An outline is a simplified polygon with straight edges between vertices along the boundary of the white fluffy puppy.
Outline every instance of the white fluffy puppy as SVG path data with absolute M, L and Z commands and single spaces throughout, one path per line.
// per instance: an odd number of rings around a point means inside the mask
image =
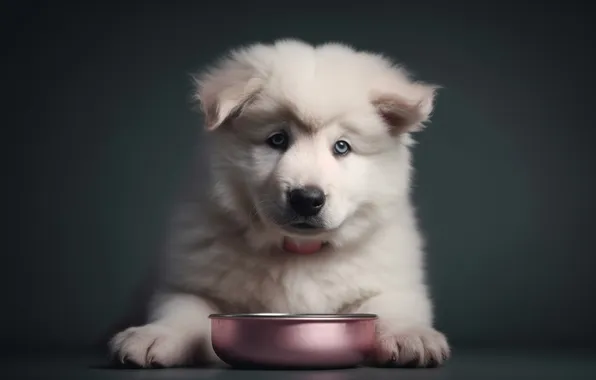
M 271 44 L 256 44 L 235 50 L 196 78 L 196 97 L 204 114 L 209 154 L 209 178 L 197 178 L 198 188 L 181 205 L 174 221 L 162 281 L 152 303 L 148 323 L 117 334 L 109 344 L 118 359 L 142 366 L 177 366 L 217 360 L 210 346 L 209 313 L 267 312 L 296 313 L 374 313 L 379 316 L 377 349 L 374 359 L 377 365 L 435 366 L 449 357 L 449 347 L 445 336 L 433 328 L 433 311 L 425 280 L 423 247 L 410 197 L 411 157 L 410 133 L 420 130 L 431 114 L 437 87 L 412 80 L 404 70 L 380 55 L 359 51 L 335 42 L 314 47 L 298 40 L 281 40 Z

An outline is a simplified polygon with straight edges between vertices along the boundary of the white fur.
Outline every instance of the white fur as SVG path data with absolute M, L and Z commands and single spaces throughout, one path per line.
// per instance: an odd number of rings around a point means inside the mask
M 147 325 L 128 329 L 112 338 L 111 349 L 119 358 L 141 366 L 171 366 L 193 364 L 196 359 L 217 360 L 209 344 L 209 314 L 217 312 L 274 312 L 301 313 L 367 312 L 379 314 L 378 341 L 375 364 L 428 366 L 441 363 L 450 355 L 446 338 L 433 328 L 432 307 L 425 282 L 422 242 L 410 200 L 411 153 L 411 132 L 419 131 L 431 114 L 436 87 L 412 80 L 404 70 L 379 55 L 357 51 L 340 43 L 314 46 L 295 40 L 283 40 L 270 44 L 258 44 L 235 50 L 197 78 L 197 98 L 205 115 L 210 162 L 206 197 L 197 189 L 181 205 L 174 220 L 162 284 L 156 294 Z M 283 236 L 299 237 L 295 231 L 284 231 L 279 222 L 287 188 L 309 184 L 320 186 L 329 197 L 322 214 L 326 229 L 314 237 L 330 242 L 332 248 L 306 257 L 281 250 Z M 267 137 L 281 127 L 291 132 L 293 143 L 284 155 L 263 143 Z M 348 141 L 354 150 L 345 157 L 332 156 L 331 147 L 339 138 Z M 308 131 L 292 120 L 305 124 Z

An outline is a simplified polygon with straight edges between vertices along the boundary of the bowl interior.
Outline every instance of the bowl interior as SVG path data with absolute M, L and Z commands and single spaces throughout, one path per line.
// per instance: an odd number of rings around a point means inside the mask
M 289 320 L 287 319 L 296 320 L 332 320 L 377 319 L 377 315 L 373 314 L 365 314 L 361 313 L 357 314 L 327 314 L 317 313 L 301 314 L 279 313 L 240 313 L 238 314 L 213 314 L 208 317 L 211 319 L 282 319 Z

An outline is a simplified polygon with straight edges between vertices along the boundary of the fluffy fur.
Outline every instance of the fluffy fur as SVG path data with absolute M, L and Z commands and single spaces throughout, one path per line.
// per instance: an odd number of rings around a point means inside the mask
M 450 356 L 446 337 L 434 329 L 432 307 L 425 280 L 422 242 L 410 198 L 412 132 L 419 131 L 430 116 L 437 87 L 413 80 L 403 69 L 382 56 L 333 43 L 314 46 L 295 40 L 281 40 L 271 44 L 257 44 L 235 50 L 197 77 L 196 99 L 205 117 L 210 174 L 206 194 L 197 189 L 182 203 L 174 221 L 164 269 L 165 275 L 151 306 L 148 324 L 123 331 L 112 339 L 109 346 L 116 357 L 144 367 L 185 365 L 218 361 L 210 345 L 209 314 L 221 312 L 378 313 L 378 342 L 373 364 L 423 367 L 441 364 Z M 288 189 L 313 184 L 324 190 L 327 199 L 314 231 L 293 230 L 286 212 Z M 318 239 L 328 243 L 322 251 L 307 256 L 286 252 L 282 247 L 283 238 Z M 265 142 L 270 135 L 284 129 L 291 140 L 286 150 L 275 150 Z M 350 144 L 352 152 L 340 157 L 331 151 L 338 139 Z

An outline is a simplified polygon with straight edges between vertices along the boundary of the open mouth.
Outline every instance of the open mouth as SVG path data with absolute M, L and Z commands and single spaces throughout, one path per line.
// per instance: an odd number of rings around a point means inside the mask
M 328 247 L 330 245 L 327 241 L 315 239 L 297 238 L 288 237 L 286 236 L 283 240 L 282 246 L 285 251 L 296 254 L 307 255 L 318 253 Z
M 295 254 L 308 255 L 317 253 L 326 250 L 330 245 L 329 243 L 322 234 L 329 231 L 320 224 L 315 222 L 297 221 L 288 225 L 285 229 L 288 234 L 283 238 L 282 247 L 284 251 Z
M 302 222 L 297 222 L 299 223 L 294 223 L 290 225 L 292 228 L 302 230 L 317 230 L 322 228 L 318 226 L 310 223 Z
M 331 245 L 325 238 L 329 230 L 323 225 L 314 221 L 307 221 L 302 220 L 291 223 L 274 223 L 281 229 L 284 236 L 281 242 L 281 247 L 285 252 L 302 255 L 308 255 L 317 253 L 328 250 Z

